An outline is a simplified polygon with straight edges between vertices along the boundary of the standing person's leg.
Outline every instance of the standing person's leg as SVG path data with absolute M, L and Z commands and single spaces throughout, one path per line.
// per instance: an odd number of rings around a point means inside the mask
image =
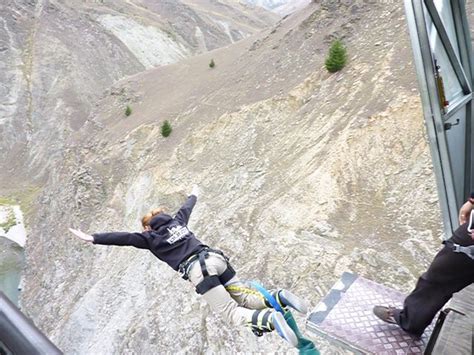
M 436 314 L 452 296 L 455 293 L 474 282 L 474 261 L 464 254 L 453 252 L 449 247 L 445 246 L 434 258 L 428 270 L 420 277 L 414 290 L 409 294 L 405 300 L 403 309 L 394 309 L 389 307 L 379 306 L 374 306 L 374 312 L 376 316 L 385 321 L 391 323 L 397 323 L 401 328 L 410 333 L 419 336 L 423 333 L 425 329 L 432 321 Z
M 419 279 L 415 288 L 405 300 L 403 309 L 394 311 L 394 317 L 396 322 L 406 331 L 419 336 L 423 333 L 425 329 L 432 321 L 436 314 L 447 302 L 452 297 L 453 293 L 457 292 L 474 282 L 474 261 L 464 254 L 453 252 L 449 247 L 444 246 L 442 250 L 436 255 L 428 270 Z

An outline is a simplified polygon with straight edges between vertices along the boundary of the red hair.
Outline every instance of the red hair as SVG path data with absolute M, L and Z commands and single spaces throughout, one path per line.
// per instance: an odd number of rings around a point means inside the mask
M 159 214 L 164 213 L 165 209 L 163 207 L 159 207 L 161 208 L 154 209 L 149 212 L 141 218 L 141 221 L 143 228 L 150 226 L 150 222 L 153 217 Z

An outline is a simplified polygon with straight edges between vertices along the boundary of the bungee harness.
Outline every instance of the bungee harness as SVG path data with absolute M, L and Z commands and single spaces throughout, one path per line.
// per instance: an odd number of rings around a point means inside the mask
M 447 240 L 443 242 L 443 243 L 456 253 L 463 253 L 467 255 L 469 257 L 474 260 L 474 245 L 468 246 L 462 246 L 453 242 L 449 240 Z
M 474 260 L 474 245 L 468 246 L 462 246 L 453 242 L 450 240 L 447 240 L 443 241 L 443 245 L 444 244 L 456 253 L 464 253 L 470 258 Z M 469 221 L 467 227 L 467 232 L 472 235 L 474 231 L 474 224 L 473 226 L 474 218 L 474 210 L 472 210 L 470 214 Z M 470 197 L 474 199 L 474 196 Z
M 189 272 L 193 263 L 198 260 L 200 264 L 203 277 L 203 279 L 196 287 L 196 292 L 201 295 L 214 288 L 220 285 L 224 285 L 234 277 L 236 273 L 230 264 L 228 259 L 222 251 L 213 249 L 207 247 L 196 253 L 191 256 L 179 265 L 179 272 L 184 280 L 189 280 Z M 206 265 L 205 260 L 208 256 L 213 254 L 222 257 L 227 262 L 227 269 L 220 275 L 209 275 Z

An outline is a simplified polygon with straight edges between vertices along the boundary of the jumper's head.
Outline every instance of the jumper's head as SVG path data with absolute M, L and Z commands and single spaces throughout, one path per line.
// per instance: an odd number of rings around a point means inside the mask
M 141 222 L 144 230 L 149 231 L 147 230 L 151 230 L 150 223 L 153 217 L 160 214 L 165 212 L 164 206 L 159 208 L 155 209 L 152 210 L 142 217 Z

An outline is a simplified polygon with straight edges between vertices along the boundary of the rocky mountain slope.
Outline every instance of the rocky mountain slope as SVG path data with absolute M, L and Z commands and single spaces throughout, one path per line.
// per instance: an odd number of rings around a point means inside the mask
M 189 225 L 203 241 L 228 253 L 242 278 L 259 280 L 268 287 L 288 287 L 316 304 L 343 271 L 349 270 L 408 292 L 436 251 L 441 233 L 441 220 L 402 4 L 338 4 L 323 0 L 287 17 L 265 32 L 233 45 L 128 77 L 107 90 L 98 102 L 90 103 L 91 113 L 78 124 L 47 181 L 29 223 L 28 261 L 22 305 L 30 317 L 68 354 L 224 352 L 287 351 L 285 345 L 274 333 L 257 340 L 247 329 L 232 329 L 199 298 L 188 284 L 148 252 L 130 248 L 83 245 L 65 232 L 70 225 L 89 231 L 139 230 L 138 218 L 150 208 L 164 204 L 174 212 L 195 182 L 203 191 Z M 340 73 L 330 74 L 322 67 L 330 42 L 335 37 L 342 38 L 349 51 L 349 63 Z M 166 140 L 159 133 L 163 120 L 170 120 L 174 131 Z M 315 342 L 328 354 L 342 351 L 318 338 Z M 134 108 L 131 116 L 125 117 L 122 111 L 127 104 Z M 207 65 L 212 57 L 217 65 L 212 69 Z
M 274 12 L 282 16 L 285 16 L 295 11 L 303 8 L 311 2 L 311 0 L 241 0 L 246 3 L 254 6 L 258 6 Z
M 78 131 L 83 125 L 100 94 L 117 80 L 153 67 L 172 63 L 189 56 L 227 45 L 253 34 L 275 22 L 279 18 L 261 9 L 249 8 L 233 1 L 164 1 L 131 0 L 125 1 L 111 0 L 101 1 L 9 0 L 0 3 L 0 93 L 0 149 L 5 165 L 0 171 L 2 184 L 0 193 L 16 193 L 26 186 L 40 187 L 59 160 L 72 131 Z

